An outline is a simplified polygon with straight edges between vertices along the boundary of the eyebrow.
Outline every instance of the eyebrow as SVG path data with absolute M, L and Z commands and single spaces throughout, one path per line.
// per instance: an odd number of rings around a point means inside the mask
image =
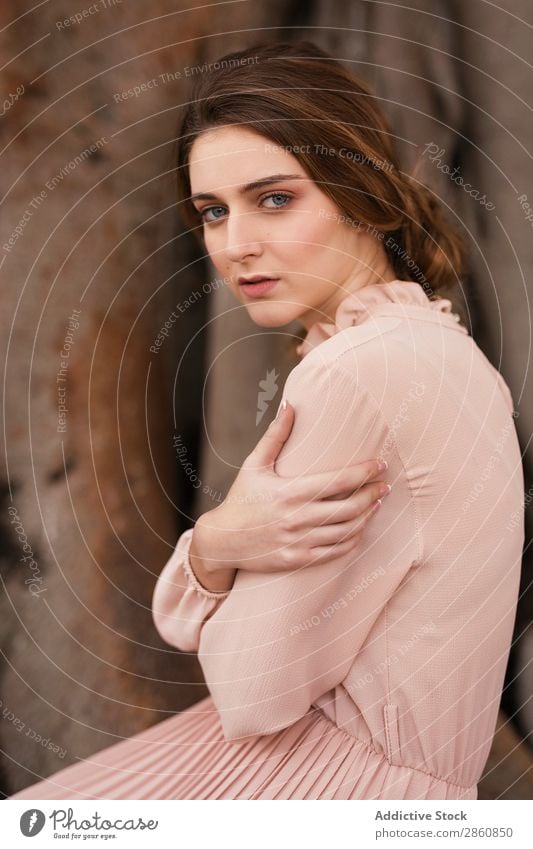
M 305 179 L 301 174 L 275 174 L 257 180 L 244 185 L 239 188 L 239 194 L 243 195 L 265 185 L 295 179 Z M 217 199 L 216 195 L 211 193 L 201 193 L 190 196 L 190 201 L 205 199 Z

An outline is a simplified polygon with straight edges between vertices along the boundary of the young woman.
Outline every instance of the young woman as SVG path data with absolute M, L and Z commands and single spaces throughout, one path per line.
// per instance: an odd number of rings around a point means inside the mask
M 225 501 L 182 534 L 154 589 L 154 623 L 164 640 L 182 650 L 197 652 L 211 694 L 188 710 L 12 796 L 22 798 L 319 799 L 473 799 L 491 747 L 515 615 L 523 540 L 523 477 L 509 389 L 439 293 L 460 281 L 462 245 L 432 193 L 400 170 L 392 134 L 372 93 L 331 57 L 307 43 L 261 45 L 221 58 L 217 70 L 201 76 L 186 111 L 178 145 L 178 178 L 184 215 L 236 297 L 259 327 L 282 327 L 297 318 L 308 333 L 297 349 L 301 359 L 286 381 L 277 419 L 243 465 Z M 378 479 L 386 479 L 392 490 L 375 512 Z M 388 468 L 380 473 L 372 458 L 386 460 Z

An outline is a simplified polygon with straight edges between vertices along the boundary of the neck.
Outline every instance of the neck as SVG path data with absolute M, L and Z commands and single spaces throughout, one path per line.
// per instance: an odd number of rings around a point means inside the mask
M 341 286 L 335 287 L 330 297 L 317 308 L 311 309 L 298 319 L 307 331 L 316 321 L 333 322 L 339 305 L 346 296 L 354 293 L 366 286 L 394 281 L 396 277 L 394 270 L 385 252 L 382 244 L 373 239 L 374 244 L 367 252 L 368 256 L 357 257 L 357 263 Z

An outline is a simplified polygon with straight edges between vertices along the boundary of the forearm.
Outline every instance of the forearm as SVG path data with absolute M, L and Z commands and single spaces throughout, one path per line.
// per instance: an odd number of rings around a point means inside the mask
M 221 566 L 219 561 L 208 558 L 206 553 L 205 536 L 209 529 L 202 525 L 200 518 L 194 528 L 189 551 L 190 564 L 200 584 L 210 592 L 226 592 L 232 588 L 237 572 L 237 568 L 228 568 Z

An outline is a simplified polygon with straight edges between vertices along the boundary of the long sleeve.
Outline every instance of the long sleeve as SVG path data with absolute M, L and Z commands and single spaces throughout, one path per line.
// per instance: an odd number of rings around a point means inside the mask
M 390 466 L 385 477 L 394 487 L 352 551 L 336 561 L 290 571 L 261 573 L 238 570 L 230 597 L 203 627 L 198 654 L 207 685 L 221 717 L 225 738 L 231 740 L 257 734 L 268 734 L 288 726 L 305 714 L 315 700 L 344 680 L 358 652 L 391 597 L 421 554 L 414 500 L 394 436 L 379 406 L 380 387 L 363 386 L 354 350 L 325 363 L 318 350 L 305 358 L 289 375 L 283 392 L 295 409 L 295 422 L 276 464 L 276 472 L 283 477 L 295 477 L 309 473 L 332 470 L 380 456 L 386 457 Z M 390 383 L 395 381 L 396 369 L 391 363 Z
M 183 651 L 197 652 L 201 631 L 207 617 L 231 592 L 211 592 L 201 585 L 193 572 L 189 558 L 189 550 L 193 532 L 193 527 L 182 533 L 170 558 L 162 569 L 155 586 L 152 598 L 152 616 L 156 628 L 163 640 Z

